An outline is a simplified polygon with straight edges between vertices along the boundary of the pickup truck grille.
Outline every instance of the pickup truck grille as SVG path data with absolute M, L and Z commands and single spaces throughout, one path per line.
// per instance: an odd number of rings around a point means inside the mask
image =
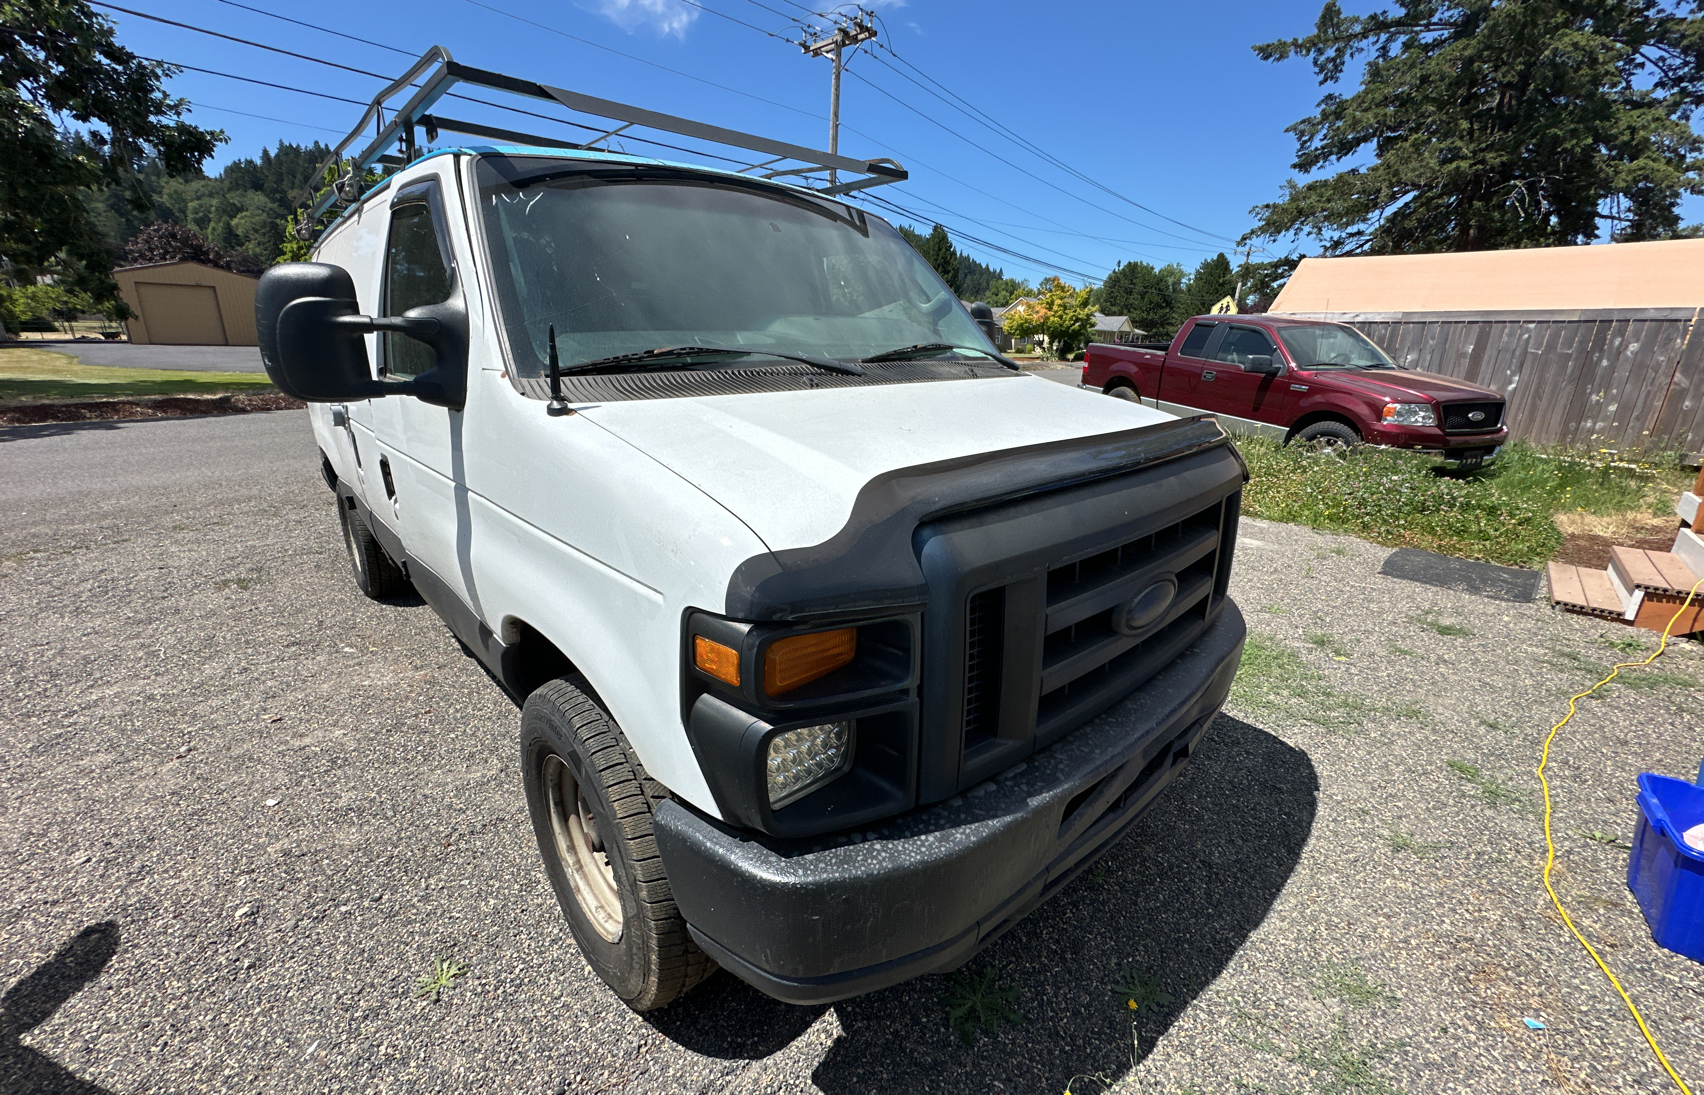
M 1442 428 L 1449 433 L 1468 433 L 1493 432 L 1501 426 L 1505 405 L 1501 400 L 1444 404 Z M 1476 420 L 1471 416 L 1479 414 L 1480 418 Z
M 921 776 L 922 801 L 934 801 L 979 782 L 1068 734 L 1161 672 L 1205 633 L 1224 603 L 1240 502 L 1240 476 L 1209 491 L 1179 491 L 1145 490 L 1138 480 L 1122 491 L 1101 489 L 1096 501 L 1066 510 L 986 513 L 919 528 L 919 550 L 932 590 L 926 614 L 924 720 L 938 740 L 925 744 Z M 1175 583 L 1175 594 L 1159 616 L 1130 635 L 1119 629 L 1127 605 L 1151 586 Z M 1062 527 L 1076 534 L 1059 543 Z

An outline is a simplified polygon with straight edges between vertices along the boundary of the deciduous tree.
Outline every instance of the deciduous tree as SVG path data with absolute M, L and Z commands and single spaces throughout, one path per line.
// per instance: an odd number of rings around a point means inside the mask
M 72 289 L 91 290 L 97 298 L 111 295 L 111 252 L 92 223 L 89 200 L 104 186 L 127 184 L 144 160 L 155 157 L 169 176 L 195 172 L 224 138 L 223 133 L 197 128 L 182 119 L 188 101 L 166 94 L 162 81 L 175 69 L 139 58 L 114 40 L 112 23 L 94 14 L 85 0 L 5 0 L 0 3 L 0 254 L 21 281 L 52 270 Z M 74 137 L 61 129 L 66 125 L 89 127 Z
M 1092 294 L 1088 287 L 1075 289 L 1056 276 L 1041 281 L 1037 298 L 1018 305 L 1006 313 L 1003 319 L 1004 330 L 1014 339 L 1040 335 L 1046 339 L 1048 350 L 1057 357 L 1064 358 L 1084 345 L 1093 329 L 1093 308 L 1090 302 Z

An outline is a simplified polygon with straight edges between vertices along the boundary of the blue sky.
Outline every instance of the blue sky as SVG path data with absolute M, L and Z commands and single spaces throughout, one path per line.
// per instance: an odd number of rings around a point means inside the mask
M 841 151 L 850 156 L 892 156 L 909 168 L 910 180 L 877 192 L 946 225 L 962 250 L 1028 281 L 1062 270 L 1077 284 L 1129 258 L 1194 265 L 1233 244 L 1251 225 L 1250 206 L 1276 197 L 1295 153 L 1285 126 L 1310 113 L 1321 92 L 1306 62 L 1261 63 L 1249 44 L 1309 31 L 1319 0 L 1288 4 L 1032 3 L 888 0 L 877 5 L 884 49 L 859 51 L 843 83 Z M 830 63 L 801 55 L 798 21 L 823 23 L 790 0 L 375 0 L 357 5 L 285 5 L 279 0 L 241 0 L 245 4 L 415 54 L 438 42 L 464 63 L 821 149 L 827 146 Z M 333 143 L 359 120 L 360 107 L 187 70 L 169 86 L 194 103 L 193 120 L 230 134 L 208 170 L 281 141 Z M 145 56 L 365 102 L 382 87 L 380 81 L 100 8 L 118 25 L 120 42 Z M 118 0 L 123 7 L 390 76 L 409 64 L 403 54 L 268 17 L 221 0 Z M 1017 134 L 1152 213 L 1096 189 L 962 114 L 894 54 Z M 569 134 L 536 120 L 458 105 L 455 116 L 537 132 Z M 1040 261 L 1024 261 L 964 240 L 966 233 Z M 551 107 L 508 99 L 548 115 Z

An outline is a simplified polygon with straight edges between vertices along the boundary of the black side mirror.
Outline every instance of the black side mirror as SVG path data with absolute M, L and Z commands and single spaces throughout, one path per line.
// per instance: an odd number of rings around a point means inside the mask
M 284 394 L 309 402 L 345 402 L 395 394 L 412 395 L 438 405 L 460 407 L 465 399 L 465 312 L 458 297 L 443 304 L 413 309 L 399 317 L 372 318 L 360 314 L 353 281 L 342 267 L 320 263 L 286 263 L 268 269 L 260 279 L 255 300 L 258 341 L 266 373 Z M 412 381 L 373 380 L 363 335 L 375 331 L 396 331 L 435 347 L 438 366 Z
M 969 310 L 971 316 L 991 342 L 998 346 L 998 339 L 999 327 L 995 320 L 992 308 L 984 302 L 979 301 L 970 305 Z
M 1276 377 L 1282 374 L 1283 366 L 1272 355 L 1252 355 L 1247 364 L 1242 368 L 1247 372 Z

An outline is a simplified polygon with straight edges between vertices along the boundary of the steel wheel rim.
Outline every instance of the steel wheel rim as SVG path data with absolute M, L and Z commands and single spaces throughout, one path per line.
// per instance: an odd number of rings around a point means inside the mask
M 1307 443 L 1309 451 L 1316 455 L 1332 457 L 1343 457 L 1349 452 L 1350 444 L 1342 439 L 1334 436 L 1328 435 L 1311 439 Z
M 602 848 L 595 819 L 572 771 L 558 756 L 553 754 L 545 759 L 543 781 L 547 791 L 550 820 L 558 858 L 568 879 L 576 903 L 599 936 L 611 943 L 617 943 L 622 936 L 623 920 L 620 897 L 607 854 Z

